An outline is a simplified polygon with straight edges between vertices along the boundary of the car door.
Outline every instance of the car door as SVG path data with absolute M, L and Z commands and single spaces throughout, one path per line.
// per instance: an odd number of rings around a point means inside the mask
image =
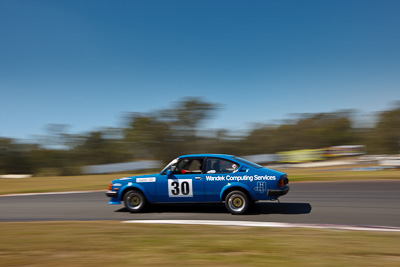
M 206 160 L 204 171 L 205 169 L 205 201 L 213 202 L 216 201 L 220 201 L 220 196 L 221 190 L 224 186 L 230 182 L 235 182 L 234 178 L 235 179 L 240 179 L 241 175 L 238 176 L 237 172 L 240 165 L 232 161 L 226 159 L 209 157 Z
M 197 158 L 182 158 L 178 160 L 176 164 L 172 165 L 169 170 L 171 175 L 166 174 L 168 170 L 166 170 L 161 174 L 157 180 L 156 190 L 156 202 L 200 202 L 204 201 L 204 183 L 203 166 L 204 158 L 195 157 Z

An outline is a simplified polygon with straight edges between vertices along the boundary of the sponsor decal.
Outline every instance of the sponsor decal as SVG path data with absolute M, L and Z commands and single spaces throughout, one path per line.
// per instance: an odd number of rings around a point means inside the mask
M 254 192 L 255 191 L 261 194 L 265 192 L 266 190 L 266 182 L 259 182 L 261 181 L 257 182 L 257 186 L 254 188 Z
M 259 176 L 261 175 L 220 175 L 216 176 L 206 175 L 206 181 L 238 181 L 236 182 L 243 181 L 251 181 L 249 182 L 258 181 L 265 181 L 276 180 L 276 176 L 271 176 L 265 175 Z
M 138 183 L 149 182 L 156 182 L 156 177 L 147 177 L 145 178 L 136 178 L 136 182 Z
M 113 186 L 121 186 L 121 184 L 120 183 L 117 183 L 113 184 Z
M 206 179 L 206 181 L 225 181 L 225 177 L 223 175 L 213 176 L 208 176 L 207 174 Z

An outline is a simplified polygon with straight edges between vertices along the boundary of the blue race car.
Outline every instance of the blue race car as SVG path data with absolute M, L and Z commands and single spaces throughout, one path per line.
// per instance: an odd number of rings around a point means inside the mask
M 287 174 L 275 170 L 269 169 L 244 159 L 230 155 L 203 154 L 181 156 L 171 162 L 158 174 L 133 176 L 113 180 L 109 185 L 106 195 L 111 198 L 109 204 L 119 204 L 123 201 L 127 210 L 131 212 L 141 212 L 147 203 L 200 203 L 225 202 L 226 209 L 233 214 L 242 214 L 246 212 L 251 204 L 260 200 L 275 200 L 289 191 Z

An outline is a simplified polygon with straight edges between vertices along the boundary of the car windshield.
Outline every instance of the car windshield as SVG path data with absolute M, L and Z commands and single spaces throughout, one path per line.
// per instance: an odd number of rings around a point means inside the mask
M 160 172 L 163 173 L 167 170 L 171 168 L 170 167 L 178 162 L 178 158 L 177 158 L 173 160 Z
M 264 167 L 260 165 L 255 163 L 239 157 L 234 157 L 232 158 L 238 161 L 246 164 L 250 166 L 259 169 L 257 168 L 262 168 Z

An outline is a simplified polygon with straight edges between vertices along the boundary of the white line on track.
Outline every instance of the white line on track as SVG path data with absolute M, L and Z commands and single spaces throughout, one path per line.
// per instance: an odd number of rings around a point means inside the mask
M 132 223 L 155 224 L 174 224 L 197 225 L 204 225 L 227 226 L 257 227 L 260 227 L 295 228 L 295 227 L 304 228 L 323 229 L 346 230 L 369 231 L 400 232 L 400 227 L 373 226 L 359 226 L 327 224 L 311 224 L 291 223 L 269 222 L 263 222 L 241 221 L 227 221 L 205 220 L 130 220 L 128 221 L 122 221 L 122 223 Z
M 24 193 L 14 194 L 0 195 L 0 197 L 5 197 L 22 196 L 28 196 L 45 195 L 55 195 L 72 194 L 88 193 L 97 192 L 105 192 L 105 190 L 93 190 L 91 191 L 78 191 L 60 192 L 55 192 L 37 193 Z

